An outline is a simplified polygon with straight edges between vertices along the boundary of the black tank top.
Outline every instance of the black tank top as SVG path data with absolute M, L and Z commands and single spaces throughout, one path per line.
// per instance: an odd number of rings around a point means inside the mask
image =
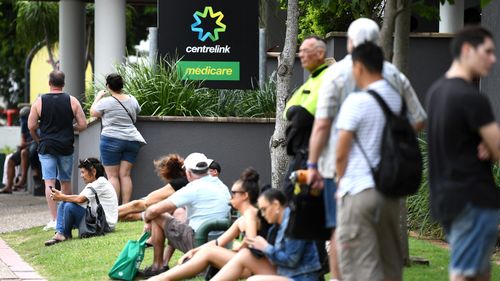
M 73 123 L 74 115 L 71 106 L 70 96 L 65 93 L 56 94 L 48 93 L 41 96 L 41 103 L 40 132 L 40 144 L 38 150 L 39 154 L 68 155 L 72 154 L 74 150 L 73 145 L 74 140 Z

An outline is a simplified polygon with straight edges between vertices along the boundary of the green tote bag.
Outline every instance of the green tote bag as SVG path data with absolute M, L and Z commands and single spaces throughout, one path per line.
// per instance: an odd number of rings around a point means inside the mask
M 144 232 L 141 237 L 137 240 L 129 240 L 115 262 L 108 275 L 111 279 L 125 280 L 129 281 L 133 280 L 136 275 L 140 265 L 144 257 L 144 253 L 146 246 L 146 241 L 150 236 L 150 232 Z

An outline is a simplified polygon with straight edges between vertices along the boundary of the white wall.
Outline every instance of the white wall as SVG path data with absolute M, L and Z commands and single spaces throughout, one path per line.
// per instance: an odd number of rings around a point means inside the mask
M 21 130 L 19 126 L 4 126 L 0 127 L 0 150 L 4 148 L 5 146 L 9 146 L 10 148 L 15 150 L 18 144 L 19 145 L 20 144 L 21 134 Z

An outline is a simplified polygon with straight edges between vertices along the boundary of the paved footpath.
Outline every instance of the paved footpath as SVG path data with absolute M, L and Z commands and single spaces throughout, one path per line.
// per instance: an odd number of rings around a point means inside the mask
M 46 204 L 45 197 L 36 197 L 24 192 L 16 192 L 11 195 L 0 194 L 0 233 L 4 233 L 19 230 L 30 228 L 38 226 L 42 226 L 48 221 L 49 215 Z M 0 281 L 23 281 L 25 280 L 36 281 L 46 280 L 41 276 L 0 238 Z

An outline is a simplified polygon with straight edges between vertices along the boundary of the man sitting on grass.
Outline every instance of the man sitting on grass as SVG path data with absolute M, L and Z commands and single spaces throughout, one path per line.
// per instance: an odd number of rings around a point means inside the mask
M 212 162 L 204 154 L 198 153 L 192 153 L 184 160 L 184 166 L 189 184 L 177 191 L 168 198 L 158 203 L 148 207 L 144 215 L 145 227 L 145 231 L 152 231 L 152 237 L 151 241 L 154 249 L 153 264 L 142 272 L 145 277 L 157 275 L 165 271 L 168 267 L 169 257 L 164 260 L 163 254 L 165 238 L 167 238 L 170 246 L 185 253 L 194 248 L 194 235 L 198 228 L 204 223 L 211 220 L 227 218 L 229 213 L 230 208 L 228 203 L 231 198 L 228 187 L 217 178 L 208 175 L 209 164 Z M 182 222 L 173 217 L 172 214 L 178 207 L 185 207 L 187 211 L 187 216 L 188 222 Z

